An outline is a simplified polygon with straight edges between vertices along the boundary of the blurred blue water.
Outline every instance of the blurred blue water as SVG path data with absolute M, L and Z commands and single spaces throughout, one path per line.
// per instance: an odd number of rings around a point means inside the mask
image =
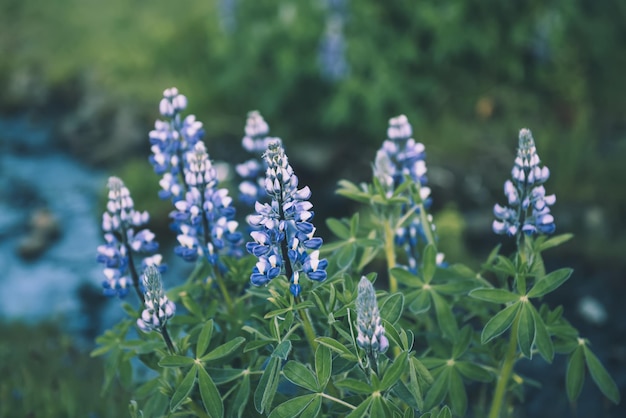
M 80 301 L 76 294 L 79 286 L 89 283 L 99 283 L 100 270 L 95 262 L 95 249 L 101 239 L 98 221 L 98 194 L 105 183 L 105 174 L 84 165 L 54 147 L 52 131 L 43 124 L 30 124 L 26 118 L 0 119 L 0 318 L 20 319 L 28 322 L 55 319 L 73 322 L 79 321 Z M 39 257 L 32 260 L 24 260 L 18 256 L 17 251 L 20 240 L 27 234 L 28 220 L 33 211 L 45 207 L 59 222 L 62 234 Z

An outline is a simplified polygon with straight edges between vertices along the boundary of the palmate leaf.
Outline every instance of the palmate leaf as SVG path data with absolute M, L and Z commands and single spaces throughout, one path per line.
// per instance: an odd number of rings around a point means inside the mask
M 381 383 L 380 390 L 387 390 L 395 384 L 406 369 L 407 356 L 407 352 L 403 352 L 396 358 L 392 364 L 384 373 Z
M 451 307 L 444 298 L 434 291 L 429 291 L 430 294 L 435 307 L 437 321 L 445 336 L 449 337 L 453 342 L 457 338 L 459 331 L 458 326 Z
M 344 345 L 338 341 L 332 338 L 328 337 L 318 337 L 315 341 L 322 345 L 323 345 L 338 353 L 342 357 L 348 360 L 354 361 L 358 361 L 358 358 Z
M 538 350 L 541 356 L 549 363 L 553 362 L 554 354 L 554 345 L 548 331 L 546 326 L 538 311 L 530 303 L 528 307 L 533 315 L 535 323 L 536 334 L 535 337 L 535 343 Z
M 248 401 L 250 393 L 250 374 L 245 374 L 242 379 L 232 405 L 236 406 L 236 410 L 232 411 L 237 413 L 237 418 L 242 418 L 246 408 Z
M 463 417 L 467 409 L 467 404 L 468 400 L 466 390 L 461 377 L 458 371 L 452 366 L 450 373 L 449 380 L 449 394 L 448 398 L 451 406 L 456 415 Z
M 205 323 L 200 332 L 196 346 L 196 356 L 199 357 L 205 354 L 211 339 L 213 330 L 213 320 L 211 319 Z
M 330 230 L 335 235 L 343 240 L 348 240 L 351 236 L 350 229 L 346 226 L 344 222 L 334 218 L 326 218 L 326 224 Z
M 201 357 L 201 361 L 214 361 L 230 355 L 234 353 L 240 345 L 241 346 L 245 341 L 245 337 L 237 337 L 232 340 L 215 348 L 205 355 Z
M 483 330 L 481 336 L 481 343 L 485 344 L 506 331 L 512 324 L 518 312 L 521 302 L 518 302 L 507 307 L 498 313 L 488 321 Z
M 450 384 L 450 377 L 451 367 L 444 367 L 432 384 L 427 393 L 424 406 L 425 410 L 429 410 L 438 405 L 443 401 L 448 392 Z

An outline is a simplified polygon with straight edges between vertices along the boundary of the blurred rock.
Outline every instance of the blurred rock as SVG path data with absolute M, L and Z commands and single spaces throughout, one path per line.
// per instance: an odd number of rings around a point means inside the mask
M 48 209 L 42 208 L 34 211 L 30 217 L 29 222 L 29 232 L 18 241 L 17 251 L 19 256 L 23 259 L 29 260 L 37 258 L 59 238 L 60 234 L 60 226 L 57 219 Z

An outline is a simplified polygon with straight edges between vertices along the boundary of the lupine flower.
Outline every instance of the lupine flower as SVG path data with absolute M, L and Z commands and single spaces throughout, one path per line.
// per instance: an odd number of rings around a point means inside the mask
M 357 327 L 358 331 L 357 344 L 369 354 L 374 354 L 383 353 L 389 348 L 389 341 L 385 335 L 385 331 L 381 321 L 374 288 L 372 284 L 367 278 L 363 276 L 358 285 L 356 304 L 357 318 Z
M 171 199 L 175 201 L 184 197 L 185 188 L 182 177 L 183 173 L 183 156 L 188 151 L 201 139 L 204 134 L 202 123 L 196 120 L 195 115 L 189 115 L 183 118 L 181 113 L 187 107 L 187 100 L 185 96 L 179 93 L 176 88 L 169 88 L 164 91 L 159 107 L 161 115 L 166 119 L 155 121 L 155 129 L 149 133 L 152 154 L 149 159 L 156 173 L 163 176 L 159 183 L 162 189 L 158 195 L 163 199 Z
M 212 265 L 222 268 L 219 262 L 219 252 L 225 251 L 234 256 L 241 256 L 240 244 L 243 236 L 237 231 L 238 223 L 234 220 L 235 214 L 235 208 L 231 206 L 232 200 L 228 194 L 227 189 L 217 189 L 218 182 L 216 171 L 211 162 L 207 153 L 203 142 L 197 142 L 192 149 L 184 155 L 184 176 L 185 184 L 188 189 L 183 198 L 175 202 L 175 210 L 171 214 L 179 231 L 177 238 L 179 244 L 175 249 L 175 253 L 187 261 L 195 261 L 200 256 L 205 256 Z
M 255 230 L 250 233 L 254 241 L 246 244 L 247 251 L 259 259 L 251 275 L 251 283 L 261 287 L 283 272 L 290 278 L 290 292 L 297 297 L 301 292 L 300 277 L 303 272 L 310 280 L 321 281 L 326 279 L 327 259 L 319 259 L 319 249 L 322 244 L 322 239 L 314 236 L 315 228 L 311 221 L 314 215 L 309 199 L 312 194 L 308 186 L 298 190 L 298 179 L 289 163 L 283 148 L 279 141 L 271 142 L 263 157 L 267 166 L 265 182 L 265 191 L 271 199 L 270 203 L 255 202 L 256 213 L 248 217 L 248 222 Z
M 427 184 L 425 157 L 425 148 L 423 144 L 415 141 L 412 137 L 412 127 L 405 115 L 401 115 L 390 119 L 387 133 L 388 139 L 384 141 L 382 146 L 377 153 L 373 170 L 376 178 L 388 197 L 392 196 L 399 185 L 405 181 L 405 177 L 408 176 L 419 186 L 420 198 L 425 208 L 429 208 L 431 201 L 430 195 L 431 191 Z M 408 269 L 413 272 L 417 272 L 417 260 L 419 252 L 418 246 L 420 242 L 426 242 L 425 232 L 419 214 L 419 208 L 415 212 L 408 225 L 396 229 L 396 244 L 404 249 L 407 257 Z M 419 202 L 414 202 L 409 195 L 410 204 L 404 208 L 403 212 L 410 210 Z M 434 231 L 434 226 L 431 215 L 427 216 Z M 443 260 L 443 254 L 438 254 L 438 259 Z
M 246 204 L 252 206 L 257 201 L 261 200 L 265 197 L 264 180 L 265 167 L 264 162 L 259 159 L 268 147 L 269 143 L 278 141 L 280 143 L 280 138 L 269 137 L 269 126 L 258 111 L 252 111 L 248 113 L 245 129 L 245 135 L 242 141 L 243 148 L 250 153 L 254 153 L 256 157 L 236 166 L 236 171 L 243 180 L 239 187 L 240 199 Z
M 142 331 L 147 332 L 154 330 L 161 331 L 166 323 L 175 313 L 176 308 L 174 303 L 168 299 L 163 290 L 162 285 L 161 275 L 158 269 L 153 266 L 149 266 L 145 271 L 142 278 L 145 291 L 145 307 L 137 321 L 137 325 Z
M 554 194 L 546 196 L 546 192 L 543 184 L 548 180 L 550 173 L 548 167 L 540 167 L 540 160 L 536 150 L 534 140 L 529 129 L 524 128 L 519 131 L 519 145 L 514 165 L 511 174 L 513 180 L 507 180 L 504 185 L 504 193 L 508 202 L 508 206 L 502 206 L 495 203 L 494 210 L 495 219 L 492 226 L 495 233 L 513 236 L 523 232 L 529 235 L 536 234 L 552 234 L 555 230 L 554 219 L 550 212 L 550 207 L 557 201 Z
M 107 208 L 103 216 L 102 227 L 106 244 L 97 247 L 97 261 L 105 266 L 103 271 L 106 278 L 103 282 L 104 294 L 111 296 L 116 295 L 122 298 L 127 294 L 131 286 L 140 287 L 139 274 L 134 256 L 145 256 L 141 262 L 141 269 L 151 266 L 164 270 L 165 266 L 161 264 L 162 258 L 159 254 L 155 254 L 158 249 L 158 244 L 155 240 L 155 235 L 148 229 L 136 230 L 146 224 L 149 219 L 149 213 L 136 211 L 129 191 L 120 178 L 110 177 L 107 185 L 109 189 Z

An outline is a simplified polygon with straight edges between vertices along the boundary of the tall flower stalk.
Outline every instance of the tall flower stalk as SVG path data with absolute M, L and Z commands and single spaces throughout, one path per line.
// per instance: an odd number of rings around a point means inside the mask
M 378 365 L 377 361 L 378 354 L 386 352 L 389 346 L 389 342 L 385 334 L 385 330 L 382 324 L 377 302 L 374 288 L 371 282 L 364 276 L 360 280 L 358 286 L 356 303 L 357 321 L 357 331 L 358 329 L 357 343 L 365 352 L 368 359 L 368 366 L 376 373 L 378 373 Z
M 385 218 L 383 226 L 383 234 L 385 246 L 385 254 L 389 270 L 397 266 L 396 246 L 402 248 L 407 265 L 406 269 L 417 274 L 420 249 L 425 244 L 435 244 L 433 218 L 426 212 L 431 202 L 431 191 L 427 184 L 425 157 L 425 149 L 424 145 L 412 138 L 413 130 L 405 114 L 390 119 L 387 133 L 388 139 L 384 141 L 376 156 L 373 169 L 375 178 L 386 197 L 390 198 L 397 194 L 397 190 L 408 180 L 412 182 L 416 189 L 414 194 L 410 187 L 401 193 L 409 203 L 401 205 L 399 213 L 390 214 L 386 208 L 381 213 L 381 217 Z M 390 275 L 390 291 L 397 291 L 397 280 Z M 440 253 L 440 262 L 444 256 Z
M 147 211 L 141 212 L 135 210 L 133 200 L 128 189 L 119 177 L 110 177 L 107 184 L 109 190 L 107 207 L 102 220 L 102 227 L 106 244 L 98 246 L 97 250 L 98 254 L 97 261 L 105 265 L 103 272 L 106 278 L 102 283 L 105 295 L 124 297 L 132 285 L 141 301 L 145 301 L 139 274 L 148 266 L 155 266 L 163 270 L 165 266 L 161 265 L 162 259 L 161 255 L 156 253 L 159 244 L 155 241 L 155 235 L 147 228 L 137 230 L 149 221 L 149 215 Z M 141 258 L 141 264 L 137 264 Z

